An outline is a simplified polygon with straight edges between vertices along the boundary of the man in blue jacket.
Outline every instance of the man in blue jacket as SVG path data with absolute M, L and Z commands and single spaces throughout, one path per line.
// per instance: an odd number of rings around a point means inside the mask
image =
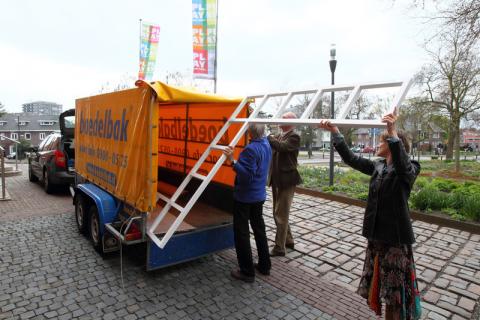
M 239 268 L 231 271 L 231 277 L 247 282 L 253 282 L 255 278 L 255 267 L 262 275 L 269 275 L 271 266 L 268 245 L 263 217 L 263 205 L 266 198 L 266 185 L 272 153 L 269 143 L 265 136 L 265 126 L 262 124 L 250 124 L 248 131 L 250 138 L 250 142 L 239 155 L 238 162 L 233 157 L 233 149 L 229 146 L 223 151 L 227 158 L 232 164 L 233 168 L 236 173 L 234 188 L 234 238 Z M 249 221 L 253 231 L 258 253 L 258 264 L 253 264 L 252 252 L 250 244 Z

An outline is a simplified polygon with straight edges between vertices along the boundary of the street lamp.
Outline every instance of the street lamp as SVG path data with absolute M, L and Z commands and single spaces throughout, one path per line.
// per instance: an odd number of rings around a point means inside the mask
M 331 83 L 333 86 L 335 82 L 334 80 L 334 76 L 337 63 L 336 56 L 336 49 L 335 44 L 332 44 L 330 50 L 330 59 L 329 63 L 331 74 Z M 334 157 L 333 140 L 333 136 L 331 133 L 330 138 L 330 164 L 329 181 L 329 185 L 332 186 L 333 185 L 334 173 Z M 334 98 L 334 93 L 332 90 L 331 95 L 331 119 L 335 119 Z

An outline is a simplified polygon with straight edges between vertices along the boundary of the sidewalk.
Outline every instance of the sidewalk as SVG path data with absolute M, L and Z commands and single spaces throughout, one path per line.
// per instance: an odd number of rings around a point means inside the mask
M 309 275 L 349 290 L 353 297 L 361 276 L 366 242 L 361 235 L 363 212 L 363 208 L 296 193 L 291 214 L 291 228 L 296 241 L 294 250 L 282 258 L 274 258 Z M 461 231 L 422 222 L 414 221 L 414 230 L 417 242 L 414 247 L 420 291 L 423 297 L 423 319 L 479 319 L 480 299 L 480 236 Z M 268 239 L 273 240 L 275 233 L 274 221 L 271 217 L 271 201 L 266 204 L 266 219 Z
M 290 221 L 295 240 L 295 250 L 290 250 L 286 256 L 272 258 L 273 269 L 270 277 L 259 276 L 254 287 L 240 285 L 229 278 L 227 269 L 236 265 L 235 250 L 228 250 L 202 262 L 187 263 L 177 269 L 194 273 L 195 268 L 201 268 L 193 275 L 185 271 L 189 278 L 195 277 L 195 281 L 203 286 L 192 290 L 218 290 L 210 287 L 220 283 L 224 286 L 232 286 L 255 305 L 255 299 L 261 299 L 261 303 L 269 302 L 274 311 L 276 304 L 281 309 L 271 319 L 300 319 L 318 313 L 317 319 L 375 319 L 373 313 L 368 309 L 364 300 L 355 293 L 361 275 L 366 241 L 361 235 L 363 208 L 297 193 L 293 202 Z M 480 236 L 415 220 L 414 226 L 417 242 L 414 248 L 420 289 L 423 297 L 423 319 L 479 319 L 480 291 Z M 24 169 L 24 176 L 7 178 L 6 185 L 13 200 L 0 203 L 0 230 L 4 225 L 10 231 L 12 222 L 20 221 L 12 225 L 20 228 L 45 227 L 48 232 L 53 232 L 48 223 L 57 219 L 43 218 L 47 216 L 59 215 L 62 223 L 73 223 L 73 205 L 67 191 L 46 195 L 40 185 L 29 182 Z M 108 271 L 108 280 L 118 284 L 118 257 L 107 263 L 97 257 L 85 239 L 79 238 L 72 224 L 62 231 L 75 233 L 75 241 L 67 241 L 69 235 L 60 235 L 61 245 L 82 245 L 81 257 L 72 257 L 73 261 L 90 261 L 88 266 Z M 150 290 L 168 290 L 167 295 L 175 294 L 180 286 L 186 286 L 174 267 L 162 272 L 146 274 L 140 267 L 127 266 L 136 273 L 127 280 L 138 294 L 147 295 L 137 284 L 142 281 L 154 285 L 158 279 L 176 273 L 180 282 L 167 288 L 159 284 L 149 290 L 148 295 L 154 294 Z M 270 196 L 264 210 L 268 238 L 272 247 L 275 232 Z M 0 286 L 11 283 L 10 276 L 6 274 L 6 267 L 0 267 Z M 215 268 L 216 272 L 209 272 L 211 283 L 204 283 L 202 269 Z M 86 289 L 84 279 L 76 275 L 74 284 Z M 268 293 L 263 291 L 275 292 L 275 299 L 268 301 Z M 255 294 L 253 298 L 248 294 L 249 288 L 254 288 Z M 31 267 L 25 259 L 26 275 Z M 2 311 L 2 292 L 0 292 L 0 311 Z M 214 313 L 213 318 L 221 318 L 219 313 Z M 14 266 L 21 267 L 24 263 Z

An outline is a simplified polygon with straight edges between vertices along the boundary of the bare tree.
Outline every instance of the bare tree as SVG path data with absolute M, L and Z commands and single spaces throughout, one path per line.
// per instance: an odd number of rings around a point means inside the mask
M 176 86 L 183 86 L 187 85 L 186 76 L 180 72 L 176 71 L 174 72 L 167 72 L 166 77 L 166 83 L 169 84 Z
M 417 97 L 410 99 L 405 102 L 400 110 L 399 117 L 397 121 L 399 129 L 403 131 L 412 142 L 412 145 L 418 148 L 420 143 L 432 134 L 432 123 L 438 127 L 443 127 L 441 119 L 438 115 L 438 107 L 426 100 Z M 412 155 L 414 151 L 412 147 Z
M 132 75 L 124 74 L 117 80 L 113 80 L 113 81 L 102 84 L 101 88 L 98 93 L 103 93 L 114 92 L 123 90 L 131 88 L 133 88 L 135 85 L 136 78 Z
M 476 0 L 458 0 L 453 3 L 451 7 L 443 11 L 444 19 L 446 25 L 450 26 L 454 26 L 458 25 L 462 27 L 466 32 L 466 36 L 470 39 L 476 41 L 480 40 L 480 1 Z
M 410 5 L 410 9 L 415 8 L 419 8 L 423 10 L 429 3 L 437 9 L 426 18 L 427 23 L 438 22 L 441 30 L 447 29 L 451 29 L 456 26 L 460 26 L 465 32 L 465 36 L 472 41 L 478 43 L 480 36 L 480 1 L 476 0 L 456 0 L 445 2 L 447 1 L 435 0 L 409 0 Z M 392 0 L 393 3 L 398 2 L 397 0 Z
M 438 40 L 438 48 L 434 50 L 427 49 L 433 61 L 432 63 L 423 69 L 422 74 L 425 87 L 426 100 L 445 112 L 450 117 L 450 123 L 448 132 L 447 153 L 447 159 L 453 159 L 453 151 L 455 151 L 456 172 L 460 170 L 459 154 L 460 134 L 460 126 L 462 119 L 464 119 L 470 114 L 480 109 L 480 61 L 478 57 L 478 51 L 475 46 L 475 41 L 468 36 L 467 30 L 463 29 L 461 25 L 455 25 L 452 29 L 439 35 Z

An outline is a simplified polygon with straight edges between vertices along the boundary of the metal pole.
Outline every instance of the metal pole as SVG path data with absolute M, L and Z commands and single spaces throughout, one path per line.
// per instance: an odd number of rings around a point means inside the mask
M 139 48 L 138 46 L 139 54 L 139 61 L 138 78 L 139 78 L 141 70 L 140 69 L 141 50 L 142 44 L 142 20 L 140 17 L 139 22 Z M 145 80 L 145 73 L 144 76 L 142 80 Z M 168 81 L 167 82 L 168 84 Z
M 4 158 L 4 150 L 1 146 L 0 149 L 1 166 L 2 182 L 2 198 L 4 201 L 6 197 L 5 184 L 5 175 Z
M 331 133 L 330 138 L 330 150 L 329 173 L 329 186 L 333 186 L 334 174 L 334 155 L 333 140 L 333 136 Z M 334 47 L 330 50 L 331 59 L 329 62 L 331 73 L 331 84 L 334 85 L 335 83 L 335 79 L 334 77 L 336 66 L 337 61 L 335 59 L 336 51 Z M 335 96 L 333 90 L 331 93 L 331 119 L 335 119 L 334 98 Z
M 16 171 L 18 171 L 18 156 L 19 158 L 18 149 L 18 143 L 16 143 L 15 146 L 15 163 Z M 18 138 L 18 142 L 20 139 L 20 129 L 19 120 L 19 116 L 17 116 L 17 122 Z
M 215 52 L 214 71 L 214 93 L 218 92 L 217 91 L 217 66 L 218 54 L 217 56 L 218 48 L 218 12 L 219 0 L 217 0 L 216 3 L 216 18 L 215 41 Z

